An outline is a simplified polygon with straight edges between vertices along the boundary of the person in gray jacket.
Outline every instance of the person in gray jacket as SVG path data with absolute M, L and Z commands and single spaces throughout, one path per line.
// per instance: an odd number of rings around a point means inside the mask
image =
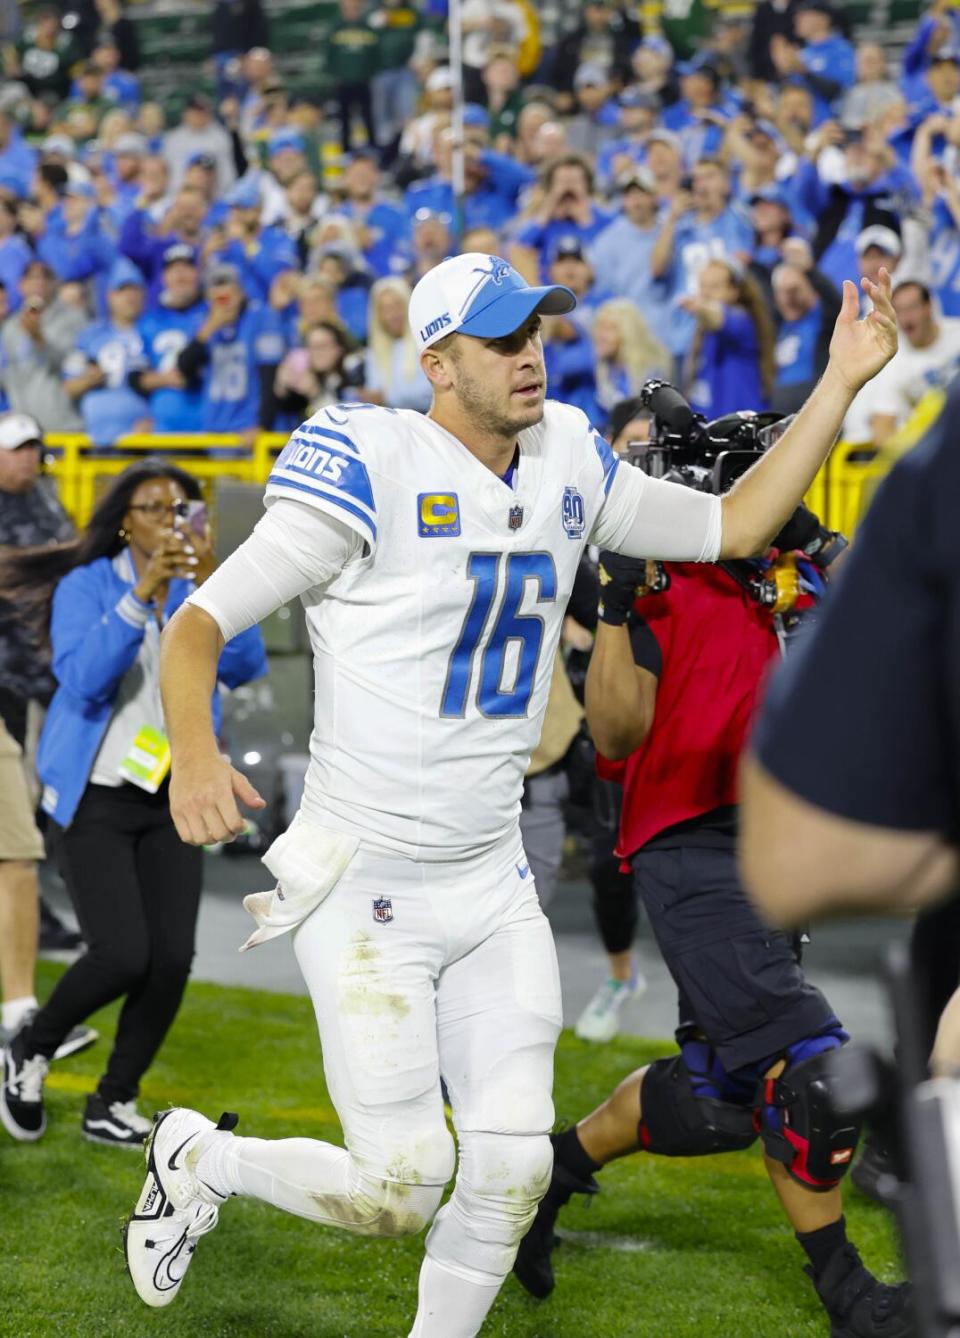
M 58 294 L 53 272 L 43 261 L 35 260 L 26 267 L 19 283 L 22 305 L 16 314 L 9 317 L 0 330 L 0 382 L 11 409 L 28 414 L 37 420 L 44 432 L 82 432 L 83 424 L 78 412 L 63 387 L 62 364 L 74 345 L 78 333 L 88 322 L 88 316 L 82 304 L 65 301 L 62 294 Z

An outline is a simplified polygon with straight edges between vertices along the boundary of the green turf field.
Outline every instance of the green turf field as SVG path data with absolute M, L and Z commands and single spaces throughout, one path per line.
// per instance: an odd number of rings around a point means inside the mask
M 138 1194 L 144 1166 L 140 1153 L 94 1146 L 79 1135 L 82 1095 L 93 1087 L 106 1051 L 103 1038 L 95 1049 L 54 1066 L 48 1084 L 49 1132 L 35 1145 L 17 1144 L 0 1130 L 0 1334 L 15 1338 L 113 1338 L 114 1334 L 191 1338 L 403 1338 L 413 1317 L 422 1239 L 378 1242 L 347 1236 L 245 1200 L 228 1203 L 216 1232 L 202 1239 L 181 1295 L 168 1310 L 150 1311 L 139 1302 L 127 1277 L 120 1247 L 120 1222 Z M 588 1206 L 570 1205 L 560 1220 L 569 1237 L 555 1255 L 558 1289 L 545 1304 L 532 1301 L 511 1277 L 505 1286 L 483 1333 L 514 1338 L 739 1338 L 796 1338 L 828 1332 L 810 1284 L 801 1272 L 801 1253 L 781 1220 L 756 1151 L 708 1159 L 670 1160 L 639 1156 L 613 1165 L 602 1174 L 603 1193 Z M 339 1131 L 322 1079 L 312 1014 L 302 998 L 193 984 L 163 1053 L 151 1072 L 140 1104 L 148 1113 L 169 1103 L 191 1104 L 215 1118 L 226 1108 L 241 1114 L 240 1131 L 270 1137 L 293 1134 L 339 1140 Z M 565 1033 L 557 1060 L 557 1117 L 573 1121 L 589 1110 L 623 1075 L 664 1048 L 632 1040 L 592 1048 Z M 868 1263 L 888 1281 L 899 1276 L 893 1231 L 887 1215 L 851 1190 L 847 1222 Z M 58 969 L 42 965 L 39 991 L 45 998 Z M 104 1035 L 111 1033 L 114 1009 L 94 1019 Z

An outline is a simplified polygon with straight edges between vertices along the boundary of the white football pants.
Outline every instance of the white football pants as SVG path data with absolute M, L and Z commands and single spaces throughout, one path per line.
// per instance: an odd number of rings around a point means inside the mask
M 343 1127 L 346 1150 L 310 1139 L 265 1140 L 216 1135 L 201 1160 L 203 1178 L 225 1191 L 255 1197 L 315 1221 L 367 1235 L 396 1236 L 419 1232 L 432 1218 L 420 1280 L 419 1307 L 410 1338 L 470 1338 L 478 1332 L 550 1181 L 553 1055 L 561 1024 L 560 986 L 553 939 L 540 907 L 518 830 L 491 851 L 466 862 L 420 863 L 362 845 L 337 887 L 295 933 L 295 951 L 316 1011 L 327 1084 Z M 439 1075 L 447 1084 L 459 1146 L 459 1167 L 452 1198 L 436 1212 L 455 1165 L 454 1146 L 445 1122 Z

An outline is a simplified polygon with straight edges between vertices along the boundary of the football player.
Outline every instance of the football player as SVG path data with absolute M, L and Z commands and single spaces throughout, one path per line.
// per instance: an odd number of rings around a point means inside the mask
M 579 410 L 546 400 L 540 317 L 571 311 L 576 299 L 562 286 L 531 287 L 499 257 L 471 252 L 445 261 L 420 280 L 410 300 L 410 323 L 434 397 L 429 415 L 357 404 L 322 409 L 294 432 L 267 482 L 265 514 L 250 537 L 173 619 L 164 637 L 163 692 L 173 757 L 171 809 L 183 839 L 196 845 L 231 838 L 244 827 L 238 804 L 263 805 L 248 781 L 219 756 L 209 714 L 216 663 L 223 642 L 298 595 L 304 606 L 315 662 L 316 710 L 304 796 L 297 818 L 264 857 L 279 886 L 247 900 L 258 926 L 251 943 L 289 931 L 317 1015 L 327 1083 L 343 1127 L 345 1148 L 305 1138 L 266 1140 L 233 1135 L 236 1116 L 215 1123 L 187 1108 L 163 1113 L 149 1142 L 147 1181 L 125 1229 L 126 1258 L 137 1292 L 148 1305 L 164 1306 L 177 1294 L 197 1244 L 231 1194 L 259 1199 L 318 1222 L 377 1237 L 418 1233 L 430 1222 L 412 1333 L 417 1338 L 466 1338 L 479 1332 L 551 1177 L 552 1056 L 561 1024 L 560 985 L 550 928 L 540 908 L 517 826 L 524 771 L 539 736 L 565 607 L 585 544 L 669 560 L 710 561 L 759 553 L 791 513 L 829 451 L 853 395 L 895 353 L 896 333 L 887 277 L 867 287 L 875 310 L 858 321 L 856 288 L 848 283 L 825 377 L 785 436 L 721 499 L 626 469 Z M 451 1200 L 437 1211 L 456 1159 L 440 1093 L 444 1075 L 459 1144 L 459 1167 Z

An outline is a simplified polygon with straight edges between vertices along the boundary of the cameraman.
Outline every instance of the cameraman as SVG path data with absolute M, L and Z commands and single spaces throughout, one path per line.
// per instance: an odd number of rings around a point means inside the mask
M 757 596 L 765 583 L 763 563 L 651 564 L 602 553 L 600 623 L 586 684 L 587 720 L 602 759 L 600 773 L 622 780 L 624 793 L 618 853 L 627 864 L 679 994 L 679 1051 L 633 1073 L 588 1117 L 555 1138 L 553 1182 L 519 1251 L 515 1270 L 526 1289 L 543 1297 L 554 1287 L 550 1258 L 556 1214 L 574 1192 L 595 1193 L 594 1173 L 611 1160 L 638 1151 L 685 1157 L 746 1148 L 761 1139 L 766 1173 L 809 1261 L 805 1269 L 835 1328 L 852 1338 L 904 1338 L 914 1332 L 909 1283 L 890 1288 L 873 1277 L 846 1236 L 840 1182 L 853 1156 L 858 1128 L 829 1116 L 822 1106 L 827 1054 L 850 1039 L 826 998 L 804 978 L 794 938 L 765 926 L 747 900 L 736 862 L 737 768 L 761 681 L 778 650 L 780 628 L 770 604 Z M 801 507 L 773 543 L 783 554 L 801 550 L 801 564 L 814 586 L 842 544 Z M 796 554 L 785 562 L 784 573 L 795 570 Z

